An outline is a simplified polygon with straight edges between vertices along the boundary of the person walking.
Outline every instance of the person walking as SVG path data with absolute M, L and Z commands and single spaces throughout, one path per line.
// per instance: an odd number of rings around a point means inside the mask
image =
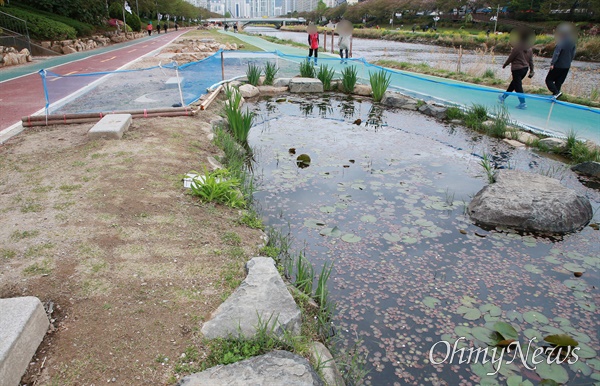
M 340 34 L 338 42 L 339 52 L 342 64 L 346 64 L 347 63 L 349 50 L 351 35 Z M 344 56 L 345 53 L 345 58 Z
M 174 27 L 176 32 L 177 32 L 179 27 L 177 23 L 176 22 Z
M 164 32 L 167 33 L 168 31 L 168 24 L 166 21 L 163 25 Z
M 512 74 L 512 80 L 505 93 L 504 93 L 498 97 L 500 102 L 503 103 L 510 93 L 517 92 L 520 103 L 515 107 L 518 109 L 526 109 L 527 105 L 525 99 L 522 95 L 524 93 L 523 89 L 522 82 L 529 72 L 529 78 L 534 77 L 534 72 L 533 53 L 529 43 L 530 32 L 523 31 L 519 33 L 519 37 L 507 59 L 503 65 L 503 69 L 510 65 Z
M 156 31 L 157 29 L 157 34 L 160 34 L 161 26 L 159 21 L 157 24 Z
M 556 100 L 562 95 L 561 88 L 566 79 L 576 52 L 576 46 L 575 41 L 572 36 L 571 29 L 568 25 L 562 25 L 557 28 L 557 40 L 551 61 L 550 69 L 545 79 L 545 82 L 549 90 L 553 95 L 553 99 Z
M 319 40 L 319 34 L 316 26 L 312 25 L 308 27 L 308 32 L 309 32 L 308 36 L 309 54 L 309 62 L 310 60 L 314 53 L 314 64 L 316 67 L 318 58 Z
M 147 28 L 148 36 L 151 36 L 152 34 L 153 27 L 151 21 L 149 24 L 148 22 Z

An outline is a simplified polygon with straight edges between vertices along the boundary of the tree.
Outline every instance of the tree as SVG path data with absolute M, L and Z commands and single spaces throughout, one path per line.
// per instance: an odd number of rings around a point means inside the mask
M 231 18 L 232 16 L 230 12 L 228 11 L 226 11 L 224 17 L 227 18 Z

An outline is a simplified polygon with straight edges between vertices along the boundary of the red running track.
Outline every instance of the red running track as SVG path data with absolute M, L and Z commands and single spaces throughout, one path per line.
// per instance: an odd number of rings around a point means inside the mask
M 51 68 L 51 71 L 61 75 L 115 70 L 146 54 L 163 47 L 179 36 L 187 32 L 186 29 L 166 34 L 156 35 L 125 47 L 98 54 L 93 51 L 89 51 L 89 57 L 76 60 Z M 0 132 L 15 124 L 19 123 L 23 116 L 31 115 L 44 108 L 45 100 L 42 81 L 37 71 L 27 75 L 0 83 Z M 64 86 L 59 88 L 60 84 L 53 85 L 52 103 L 70 95 L 88 84 L 90 80 L 82 77 L 80 82 L 64 82 Z M 55 82 L 61 82 L 60 77 Z

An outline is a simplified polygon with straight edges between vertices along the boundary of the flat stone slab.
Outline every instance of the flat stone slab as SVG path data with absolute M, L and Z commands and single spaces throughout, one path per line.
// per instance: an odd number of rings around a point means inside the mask
M 420 107 L 417 109 L 421 112 L 425 114 L 433 117 L 437 119 L 445 119 L 446 117 L 446 112 L 447 108 L 445 107 L 437 106 L 429 104 L 425 104 Z
M 171 77 L 170 78 L 169 77 L 165 83 L 165 86 L 168 88 L 177 88 L 181 85 L 183 84 L 183 78 Z
M 205 337 L 210 339 L 241 335 L 245 337 L 251 337 L 255 335 L 259 323 L 269 323 L 269 328 L 273 330 L 275 334 L 282 335 L 284 330 L 299 334 L 301 323 L 301 312 L 288 290 L 279 273 L 272 258 L 266 257 L 255 257 L 246 264 L 248 273 L 246 278 L 228 299 L 218 307 L 216 311 L 212 314 L 212 318 L 203 325 L 201 330 Z
M 273 386 L 277 385 L 294 386 L 320 386 L 324 385 L 322 381 L 306 359 L 290 352 L 277 350 L 263 355 L 250 358 L 233 364 L 216 366 L 201 372 L 184 377 L 177 385 L 182 386 L 260 386 Z
M 275 87 L 288 87 L 292 78 L 276 78 L 275 80 L 274 78 L 273 85 Z
M 417 100 L 404 95 L 397 92 L 386 91 L 382 99 L 381 103 L 386 106 L 398 108 L 402 108 L 412 110 L 417 110 Z
M 295 93 L 321 93 L 324 91 L 322 82 L 318 79 L 312 78 L 305 78 L 300 77 L 296 78 L 291 78 L 289 85 L 290 92 Z
M 105 116 L 88 131 L 88 136 L 92 139 L 121 139 L 125 131 L 127 131 L 131 124 L 132 120 L 131 114 L 109 114 Z
M 525 148 L 526 146 L 526 145 L 519 141 L 511 139 L 505 138 L 504 137 L 503 141 L 508 144 L 515 148 Z
M 547 147 L 551 150 L 555 151 L 559 151 L 561 152 L 566 150 L 567 144 L 566 140 L 558 138 L 549 137 L 547 138 L 541 139 L 539 142 L 540 145 Z
M 586 197 L 580 196 L 572 189 L 565 187 L 558 180 L 541 175 L 514 170 L 500 170 L 496 176 L 496 182 L 488 185 L 478 192 L 468 206 L 468 212 L 472 219 L 479 224 L 491 227 L 505 227 L 521 231 L 548 234 L 563 234 L 576 231 L 584 227 L 592 218 L 593 212 L 590 202 Z
M 260 94 L 267 95 L 273 95 L 280 94 L 284 93 L 288 91 L 288 87 L 286 86 L 279 87 L 263 85 L 258 87 Z
M 49 326 L 49 321 L 43 306 L 39 299 L 35 297 L 20 297 L 16 298 L 0 299 L 0 386 L 19 386 L 20 381 L 39 345 L 42 341 Z
M 320 363 L 321 365 L 320 371 L 327 386 L 345 386 L 345 383 L 331 353 L 322 343 L 315 341 L 311 345 L 309 349 L 311 356 L 313 359 L 313 363 Z
M 371 96 L 372 92 L 372 89 L 370 85 L 367 85 L 359 84 L 354 87 L 353 94 L 361 96 Z

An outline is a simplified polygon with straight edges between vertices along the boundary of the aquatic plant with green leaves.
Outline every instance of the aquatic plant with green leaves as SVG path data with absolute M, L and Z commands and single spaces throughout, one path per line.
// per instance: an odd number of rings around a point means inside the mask
M 351 66 L 343 69 L 341 73 L 342 77 L 342 91 L 349 93 L 353 92 L 356 85 L 358 76 L 358 72 L 356 66 Z
M 466 112 L 464 119 L 465 125 L 470 128 L 477 130 L 482 130 L 483 126 L 483 122 L 484 122 L 488 119 L 489 115 L 487 107 L 484 105 L 477 104 L 473 104 Z
M 372 90 L 373 99 L 376 103 L 381 101 L 391 82 L 391 74 L 383 69 L 377 72 L 369 74 L 370 82 Z
M 230 94 L 230 97 L 225 104 L 224 111 L 226 117 L 229 125 L 229 128 L 234 138 L 242 144 L 246 146 L 249 132 L 253 124 L 255 114 L 247 109 L 244 113 L 241 108 L 242 95 L 237 91 Z
M 316 72 L 314 66 L 308 59 L 300 63 L 299 72 L 300 70 L 300 76 L 306 78 L 315 78 L 316 74 Z
M 279 70 L 275 63 L 271 62 L 266 62 L 265 66 L 264 71 L 265 76 L 264 85 L 273 85 L 274 80 Z
M 246 76 L 249 84 L 256 86 L 258 85 L 262 71 L 261 71 L 260 67 L 253 63 L 249 63 L 246 72 Z
M 246 206 L 244 198 L 239 189 L 241 181 L 229 175 L 227 169 L 219 169 L 214 171 L 210 171 L 205 168 L 203 174 L 195 173 L 199 175 L 192 179 L 190 187 L 192 195 L 199 197 L 203 202 L 214 202 L 226 205 L 235 208 L 242 208 Z
M 331 83 L 333 78 L 335 74 L 335 69 L 324 64 L 320 64 L 317 74 L 317 78 L 323 83 L 323 87 L 325 91 L 330 91 L 331 89 Z
M 493 123 L 485 128 L 487 134 L 493 137 L 498 138 L 504 138 L 508 130 L 509 132 L 510 115 L 507 108 L 503 105 L 496 108 L 494 112 L 494 116 L 492 119 Z
M 446 110 L 446 116 L 448 120 L 460 120 L 464 119 L 465 115 L 465 114 L 461 108 L 454 106 L 450 107 Z
M 484 153 L 480 162 L 480 164 L 484 170 L 486 174 L 488 181 L 490 184 L 495 182 L 496 178 L 496 173 L 495 169 L 492 164 L 489 154 L 485 153 Z

